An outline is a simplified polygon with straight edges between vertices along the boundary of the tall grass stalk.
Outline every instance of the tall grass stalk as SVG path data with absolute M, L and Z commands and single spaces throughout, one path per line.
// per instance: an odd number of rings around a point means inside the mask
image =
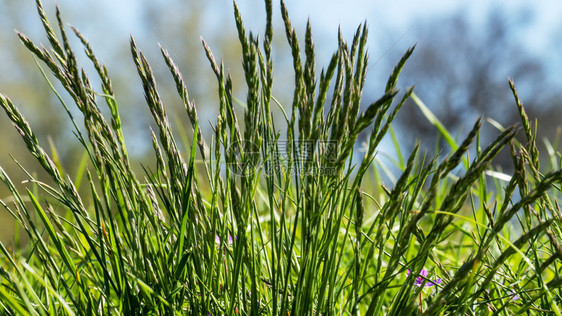
M 203 49 L 217 80 L 219 110 L 212 135 L 203 135 L 195 104 L 191 99 L 179 69 L 164 48 L 161 52 L 191 124 L 192 138 L 187 154 L 182 153 L 158 90 L 151 64 L 131 37 L 130 48 L 147 104 L 156 125 L 151 137 L 156 162 L 137 173 L 127 151 L 118 106 L 108 71 L 81 32 L 73 28 L 96 72 L 88 75 L 79 64 L 57 7 L 55 31 L 39 0 L 36 7 L 51 47 L 36 44 L 24 34 L 17 33 L 23 44 L 31 51 L 53 92 L 58 96 L 86 153 L 75 181 L 40 143 L 33 129 L 10 99 L 0 94 L 0 103 L 27 147 L 51 179 L 40 179 L 30 175 L 27 187 L 16 186 L 2 168 L 0 177 L 12 195 L 1 202 L 31 241 L 27 248 L 12 250 L 0 243 L 0 310 L 7 315 L 90 315 L 94 314 L 155 315 L 416 315 L 561 314 L 561 213 L 559 208 L 561 171 L 542 169 L 536 143 L 536 125 L 530 123 L 513 83 L 509 81 L 520 116 L 527 144 L 515 142 L 518 127 L 504 128 L 491 144 L 480 147 L 479 134 L 483 119 L 478 119 L 464 140 L 457 142 L 410 89 L 397 91 L 398 76 L 415 48 L 408 49 L 391 73 L 382 96 L 362 109 L 368 61 L 366 24 L 360 25 L 350 43 L 338 34 L 338 48 L 318 76 L 311 23 L 307 24 L 303 42 L 291 23 L 286 5 L 281 0 L 281 13 L 286 38 L 292 54 L 295 86 L 291 105 L 281 105 L 273 95 L 274 75 L 272 55 L 273 13 L 271 0 L 265 1 L 267 27 L 261 38 L 245 29 L 241 12 L 234 6 L 247 92 L 243 114 L 234 107 L 233 80 L 203 40 Z M 428 157 L 419 144 L 405 160 L 391 126 L 396 114 L 411 96 L 453 149 L 446 157 Z M 402 172 L 389 188 L 383 185 L 377 155 L 382 139 L 391 131 Z M 490 169 L 501 150 L 510 150 L 514 171 L 510 176 Z M 47 72 L 54 76 L 83 115 L 81 124 L 51 83 Z M 360 134 L 368 132 L 366 149 L 359 158 L 356 144 Z M 101 87 L 91 85 L 90 75 L 99 76 Z M 78 189 L 84 173 L 89 190 Z M 558 162 L 559 154 L 551 151 L 550 161 Z M 477 148 L 475 157 L 467 156 L 471 148 Z M 194 164 L 199 158 L 204 161 L 203 169 Z M 503 175 L 491 182 L 488 174 Z M 103 115 L 102 107 L 108 107 L 109 115 Z

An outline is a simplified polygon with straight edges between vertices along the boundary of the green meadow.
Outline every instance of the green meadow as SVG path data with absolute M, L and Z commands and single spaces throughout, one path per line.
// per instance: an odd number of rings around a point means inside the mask
M 337 47 L 327 65 L 316 65 L 312 27 L 296 31 L 282 0 L 280 13 L 285 29 L 274 30 L 272 0 L 265 0 L 266 25 L 260 32 L 247 30 L 235 3 L 235 18 L 244 77 L 231 77 L 203 39 L 201 54 L 205 54 L 216 79 L 218 112 L 210 130 L 203 129 L 195 103 L 175 61 L 163 47 L 160 60 L 148 61 L 132 35 L 129 47 L 146 103 L 156 128 L 150 130 L 153 161 L 144 165 L 129 156 L 119 108 L 110 74 L 79 30 L 66 26 L 57 7 L 56 18 L 48 19 L 40 0 L 36 10 L 49 42 L 39 43 L 18 32 L 19 39 L 36 60 L 39 71 L 60 103 L 60 112 L 67 117 L 84 154 L 69 170 L 60 163 L 54 147 L 41 143 L 32 125 L 9 97 L 0 93 L 0 104 L 42 172 L 27 171 L 24 185 L 11 180 L 15 171 L 2 166 L 0 177 L 8 195 L 1 197 L 1 212 L 11 215 L 18 228 L 13 246 L 0 243 L 0 315 L 527 315 L 561 315 L 562 215 L 559 206 L 562 177 L 560 153 L 553 149 L 542 154 L 537 147 L 537 122 L 530 121 L 512 80 L 506 84 L 521 119 L 516 126 L 498 126 L 492 142 L 480 142 L 481 117 L 467 134 L 454 137 L 416 94 L 414 87 L 398 90 L 396 81 L 416 47 L 403 52 L 377 99 L 363 100 L 363 90 L 369 65 L 366 24 L 360 25 L 352 38 L 337 37 Z M 448 146 L 432 155 L 422 142 L 406 153 L 393 128 L 393 120 L 408 99 L 415 103 Z M 291 103 L 283 104 L 272 93 L 275 80 L 272 46 L 273 33 L 285 38 L 292 55 L 294 86 Z M 190 124 L 179 128 L 167 112 L 153 72 L 155 67 L 168 69 Z M 383 164 L 379 154 L 383 139 L 391 139 L 394 167 Z M 511 173 L 494 168 L 494 159 L 501 153 L 511 157 Z M 233 83 L 246 85 L 246 99 L 240 100 L 233 96 Z M 84 52 L 95 71 L 87 73 L 76 54 Z

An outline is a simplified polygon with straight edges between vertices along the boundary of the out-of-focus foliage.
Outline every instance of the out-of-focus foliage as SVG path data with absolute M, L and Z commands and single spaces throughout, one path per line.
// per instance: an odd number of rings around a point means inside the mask
M 413 56 L 411 67 L 407 68 L 403 75 L 407 83 L 415 82 L 419 90 L 419 95 L 449 130 L 460 132 L 470 129 L 473 120 L 482 115 L 507 126 L 519 121 L 519 115 L 512 106 L 513 98 L 508 88 L 508 77 L 516 82 L 531 120 L 537 118 L 540 123 L 538 133 L 539 140 L 546 136 L 554 140 L 560 122 L 555 120 L 561 116 L 560 102 L 562 95 L 557 82 L 553 80 L 552 73 L 556 68 L 547 51 L 537 52 L 524 34 L 531 27 L 535 17 L 529 14 L 529 9 L 522 9 L 515 14 L 509 14 L 496 7 L 481 17 L 481 23 L 474 23 L 462 10 L 453 15 L 418 22 L 409 36 L 417 41 L 417 54 Z M 436 131 L 416 108 L 412 101 L 408 103 L 399 118 L 404 128 L 403 133 L 432 142 L 435 137 Z M 490 124 L 485 124 L 483 137 L 487 137 L 488 133 L 497 129 Z M 552 38 L 551 46 L 554 47 L 556 39 Z

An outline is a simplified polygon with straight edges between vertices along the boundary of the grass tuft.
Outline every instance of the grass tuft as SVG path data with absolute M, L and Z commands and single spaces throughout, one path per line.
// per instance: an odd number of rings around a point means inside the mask
M 73 123 L 78 140 L 84 147 L 84 156 L 74 181 L 60 164 L 53 145 L 44 150 L 30 124 L 10 99 L 0 93 L 0 104 L 32 154 L 51 179 L 39 179 L 28 173 L 29 180 L 24 192 L 12 183 L 7 172 L 0 168 L 0 179 L 12 195 L 1 203 L 31 241 L 25 248 L 10 250 L 0 243 L 0 312 L 7 315 L 88 315 L 92 314 L 155 315 L 418 315 L 466 315 L 561 314 L 561 213 L 559 207 L 562 170 L 542 168 L 536 144 L 536 122 L 533 130 L 513 82 L 509 81 L 520 116 L 527 144 L 516 143 L 517 126 L 506 128 L 489 144 L 480 149 L 479 134 L 484 119 L 478 119 L 463 141 L 457 142 L 410 88 L 403 92 L 397 89 L 398 76 L 416 47 L 409 48 L 391 73 L 382 96 L 362 110 L 361 105 L 368 64 L 366 23 L 359 26 L 349 45 L 339 32 L 338 47 L 327 66 L 317 71 L 312 26 L 308 22 L 301 45 L 284 2 L 280 1 L 287 42 L 292 52 L 295 86 L 292 103 L 287 111 L 273 95 L 274 74 L 272 57 L 273 21 L 272 2 L 265 0 L 266 26 L 263 38 L 247 31 L 240 11 L 234 2 L 235 21 L 242 50 L 243 78 L 230 78 L 203 39 L 203 49 L 217 78 L 219 112 L 210 137 L 201 130 L 196 104 L 190 98 L 182 74 L 166 50 L 160 49 L 189 119 L 193 136 L 182 155 L 149 62 L 131 36 L 130 48 L 146 101 L 156 127 L 151 131 L 155 165 L 144 166 L 144 175 L 136 174 L 126 149 L 117 102 L 107 68 L 97 59 L 89 42 L 77 29 L 73 28 L 102 85 L 94 88 L 69 43 L 59 8 L 56 13 L 58 37 L 38 0 L 36 5 L 51 48 L 39 46 L 21 32 L 17 35 L 37 60 L 40 70 Z M 405 160 L 392 128 L 393 120 L 407 99 L 412 98 L 453 149 L 444 157 L 427 157 L 419 143 Z M 390 188 L 383 185 L 380 172 L 388 172 L 376 158 L 381 140 L 391 131 L 401 170 Z M 80 126 L 41 68 L 49 69 L 84 116 Z M 509 176 L 491 168 L 496 155 L 510 149 L 514 172 Z M 232 96 L 233 80 L 244 80 L 248 91 L 245 103 Z M 362 158 L 357 155 L 357 137 L 366 130 L 370 130 Z M 550 147 L 549 160 L 556 162 L 558 154 Z M 245 111 L 236 115 L 234 103 L 242 105 Z M 470 159 L 467 152 L 477 144 L 476 155 Z M 108 106 L 110 118 L 103 115 L 100 106 Z M 85 174 L 88 188 L 78 190 Z M 199 158 L 204 162 L 204 169 L 194 165 Z M 285 122 L 273 119 L 282 111 Z

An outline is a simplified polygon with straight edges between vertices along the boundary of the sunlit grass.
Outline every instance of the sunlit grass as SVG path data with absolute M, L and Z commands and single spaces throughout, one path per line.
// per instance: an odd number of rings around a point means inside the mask
M 0 169 L 0 177 L 12 195 L 2 203 L 31 241 L 25 249 L 9 250 L 0 243 L 0 309 L 3 314 L 60 315 L 82 314 L 167 315 L 336 315 L 469 315 L 560 314 L 561 214 L 558 206 L 562 170 L 541 168 L 535 132 L 510 81 L 527 143 L 515 142 L 517 127 L 501 128 L 492 144 L 480 144 L 479 134 L 483 119 L 479 119 L 463 141 L 456 141 L 411 89 L 397 91 L 398 76 L 415 48 L 408 50 L 390 75 L 383 95 L 362 110 L 362 94 L 368 62 L 366 25 L 361 25 L 349 43 L 339 34 L 338 49 L 318 76 L 311 26 L 306 28 L 304 42 L 300 42 L 282 1 L 281 10 L 287 41 L 292 51 L 295 85 L 292 104 L 279 104 L 272 94 L 274 79 L 271 44 L 273 38 L 271 1 L 266 1 L 266 32 L 260 37 L 246 31 L 239 11 L 234 8 L 245 78 L 231 78 L 203 41 L 203 47 L 217 80 L 219 111 L 211 136 L 202 133 L 195 103 L 190 99 L 182 75 L 167 52 L 162 48 L 163 62 L 170 71 L 192 126 L 179 128 L 187 153 L 181 151 L 158 90 L 149 62 L 131 37 L 131 52 L 156 129 L 151 133 L 155 162 L 136 174 L 126 149 L 119 112 L 108 70 L 103 66 L 84 37 L 74 28 L 102 83 L 95 89 L 78 63 L 57 9 L 58 31 L 54 30 L 37 0 L 39 14 L 51 46 L 45 49 L 19 32 L 18 36 L 39 62 L 41 71 L 51 71 L 84 116 L 80 123 L 59 97 L 86 152 L 73 179 L 50 151 L 43 149 L 30 125 L 9 98 L 0 94 L 0 103 L 30 151 L 51 179 L 30 178 L 26 192 L 13 185 L 6 171 Z M 421 143 L 410 153 L 404 153 L 390 125 L 407 99 L 412 98 L 453 150 L 436 158 L 427 156 Z M 393 174 L 377 156 L 379 145 L 387 134 L 393 139 L 400 174 Z M 514 174 L 506 174 L 490 167 L 501 150 L 511 151 Z M 232 97 L 233 80 L 244 80 L 248 91 L 246 101 Z M 358 135 L 370 132 L 361 152 L 357 152 Z M 558 166 L 559 154 L 551 147 L 549 155 L 552 166 Z M 77 190 L 86 178 L 89 191 Z M 111 115 L 103 116 L 101 106 L 107 106 Z M 383 176 L 393 181 L 385 187 L 382 183 Z M 243 113 L 233 104 L 243 104 Z M 278 123 L 281 110 L 285 122 Z M 477 153 L 469 158 L 469 149 Z

